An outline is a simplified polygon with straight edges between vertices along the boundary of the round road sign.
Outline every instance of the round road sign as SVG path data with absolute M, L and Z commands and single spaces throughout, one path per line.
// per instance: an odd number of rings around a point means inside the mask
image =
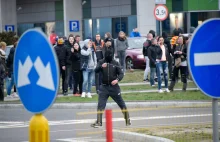
M 154 10 L 154 15 L 156 19 L 160 21 L 164 21 L 168 16 L 168 8 L 164 5 L 157 5 Z

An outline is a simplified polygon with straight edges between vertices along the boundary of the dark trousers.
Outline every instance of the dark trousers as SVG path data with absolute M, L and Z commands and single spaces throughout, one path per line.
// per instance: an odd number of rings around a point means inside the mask
M 99 93 L 100 87 L 102 80 L 102 73 L 100 72 L 98 73 L 96 73 L 95 76 L 96 92 Z
M 171 79 L 172 73 L 172 71 L 173 61 L 171 56 L 169 56 L 168 60 L 168 64 L 169 76 L 170 80 Z
M 73 93 L 74 94 L 78 93 L 77 92 L 77 88 L 79 85 L 79 94 L 82 94 L 82 88 L 83 80 L 83 76 L 82 71 L 73 71 L 74 84 Z
M 72 76 L 72 68 L 69 64 L 67 67 L 66 65 L 65 79 L 66 89 L 68 92 L 68 88 L 71 76 Z M 73 84 L 73 81 L 72 82 Z M 72 88 L 72 87 L 71 86 L 71 88 Z
M 4 85 L 0 85 L 0 101 L 4 101 Z
M 69 90 L 67 90 L 68 85 L 66 81 L 66 70 L 63 70 L 61 66 L 60 69 L 62 80 L 62 89 L 63 93 L 65 93 Z
M 102 122 L 102 116 L 103 112 L 105 109 L 108 98 L 111 97 L 118 105 L 122 111 L 122 112 L 124 115 L 125 120 L 128 120 L 129 118 L 129 114 L 127 110 L 127 108 L 123 99 L 121 95 L 121 93 L 120 88 L 118 84 L 117 84 L 113 86 L 111 85 L 102 85 L 100 86 L 98 102 L 98 106 L 97 110 L 98 110 L 97 118 L 97 122 L 103 123 Z
M 125 60 L 126 55 L 125 51 L 119 51 L 118 50 L 117 55 L 119 59 L 119 62 L 121 66 L 121 67 L 123 70 L 124 73 L 126 69 Z M 132 67 L 127 67 L 130 68 Z
M 187 66 L 182 66 L 176 67 L 174 66 L 172 74 L 172 82 L 173 80 L 175 83 L 176 79 L 176 78 L 178 75 L 180 69 L 181 76 L 181 80 L 183 83 L 187 83 L 187 75 L 186 77 L 187 70 Z

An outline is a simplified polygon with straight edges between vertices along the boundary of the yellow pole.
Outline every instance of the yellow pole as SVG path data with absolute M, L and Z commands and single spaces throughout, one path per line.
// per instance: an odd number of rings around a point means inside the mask
M 31 118 L 29 126 L 29 142 L 50 142 L 49 128 L 48 121 L 42 114 L 36 114 Z

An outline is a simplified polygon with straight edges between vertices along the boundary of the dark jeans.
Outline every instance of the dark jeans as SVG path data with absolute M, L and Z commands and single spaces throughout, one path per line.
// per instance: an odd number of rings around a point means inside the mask
M 180 69 L 181 76 L 181 80 L 183 83 L 187 83 L 187 78 L 186 74 L 187 72 L 187 66 L 180 66 L 178 67 L 174 67 L 172 74 L 172 81 L 174 81 L 175 83 L 176 79 L 177 74 L 178 75 Z
M 119 62 L 121 66 L 121 67 L 123 70 L 124 73 L 126 69 L 125 60 L 125 51 L 119 51 L 118 50 L 117 55 L 119 59 Z
M 168 72 L 168 66 L 167 68 L 168 64 L 166 61 L 160 61 L 156 63 L 157 70 L 158 84 L 158 89 L 159 91 L 162 87 L 161 86 L 162 81 L 161 77 L 163 74 L 165 84 L 165 88 L 168 88 L 168 76 L 167 78 Z
M 68 88 L 71 76 L 72 76 L 72 67 L 70 66 L 66 66 L 65 80 L 66 88 L 67 92 L 68 90 Z M 72 86 L 73 81 L 72 80 L 71 84 Z M 71 87 L 71 88 L 72 88 L 73 87 Z
M 105 109 L 108 98 L 111 97 L 118 105 L 121 109 L 124 115 L 125 120 L 128 120 L 129 118 L 129 114 L 127 110 L 127 108 L 123 99 L 121 95 L 121 93 L 120 88 L 118 84 L 114 85 L 101 85 L 100 87 L 100 91 L 98 101 L 98 106 L 97 110 L 98 110 L 97 118 L 97 122 L 103 123 L 102 122 L 102 116 L 103 112 Z
M 172 68 L 173 64 L 173 61 L 171 56 L 169 56 L 168 60 L 168 64 L 169 76 L 170 80 L 172 77 L 171 78 L 172 75 L 172 70 L 173 66 Z
M 0 101 L 4 101 L 4 85 L 0 85 Z
M 82 71 L 73 71 L 73 75 L 75 82 L 74 83 L 73 94 L 76 94 L 77 92 L 77 88 L 79 85 L 79 94 L 82 94 L 82 88 L 83 80 L 83 76 Z
M 96 88 L 97 94 L 99 92 L 101 83 L 102 83 L 102 74 L 100 71 L 99 73 L 95 73 L 95 80 Z
M 151 86 L 154 85 L 155 85 L 154 77 L 155 77 L 156 72 L 156 68 L 151 67 L 150 70 L 150 82 Z
M 68 85 L 66 81 L 66 70 L 63 70 L 61 66 L 60 68 L 60 71 L 62 79 L 62 89 L 63 93 L 66 93 L 68 90 L 67 91 Z

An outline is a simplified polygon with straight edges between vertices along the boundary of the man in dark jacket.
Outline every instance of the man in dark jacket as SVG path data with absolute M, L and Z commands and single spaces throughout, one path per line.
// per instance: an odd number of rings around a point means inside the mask
M 4 82 L 5 74 L 5 70 L 2 59 L 0 57 L 0 101 L 4 101 Z
M 113 55 L 114 55 L 112 51 L 109 50 L 105 52 L 105 58 L 98 63 L 98 65 L 95 70 L 97 72 L 101 72 L 103 76 L 102 80 L 102 84 L 100 88 L 98 103 L 98 107 L 97 111 L 98 111 L 97 117 L 97 121 L 93 124 L 91 124 L 91 127 L 97 128 L 101 126 L 102 126 L 102 114 L 105 108 L 108 98 L 110 97 L 118 104 L 122 111 L 124 115 L 126 126 L 132 125 L 131 124 L 128 111 L 124 101 L 121 95 L 120 86 L 119 88 L 118 82 L 122 80 L 123 76 L 124 76 L 119 63 L 113 59 Z
M 156 51 L 158 47 L 157 42 L 157 41 L 154 37 L 151 41 L 152 44 L 151 45 L 148 49 L 148 57 L 150 61 L 150 83 L 153 88 L 155 85 L 154 76 L 155 78 L 156 70 L 156 61 L 157 51 Z
M 144 42 L 143 47 L 143 55 L 145 56 L 145 60 L 146 64 L 144 75 L 144 80 L 142 81 L 149 81 L 148 76 L 150 70 L 149 63 L 148 53 L 148 49 L 151 45 L 151 41 L 153 37 L 154 36 L 150 33 L 148 33 L 147 36 L 147 40 Z
M 104 42 L 101 38 L 100 34 L 96 34 L 96 39 L 94 43 L 93 41 L 93 46 L 95 50 L 96 53 L 97 63 L 104 58 L 103 51 L 104 53 Z M 96 90 L 97 94 L 99 93 L 99 89 L 101 84 L 102 78 L 102 74 L 100 73 L 95 73 L 95 78 Z
M 67 52 L 67 56 L 66 60 L 67 58 L 66 73 L 66 77 L 65 81 L 66 79 L 66 85 L 67 83 L 70 89 L 70 91 L 73 87 L 74 80 L 71 72 L 71 67 L 72 69 L 71 65 L 71 61 L 67 59 L 69 59 L 71 55 L 71 48 L 73 48 L 74 38 L 73 34 L 70 34 L 68 38 L 68 40 L 66 46 L 67 50 L 66 48 Z
M 68 95 L 67 89 L 68 85 L 65 80 L 66 80 L 66 69 L 67 53 L 66 48 L 64 44 L 64 39 L 61 37 L 60 36 L 57 43 L 57 47 L 56 45 L 55 49 L 57 56 L 59 64 L 60 70 L 62 77 L 62 85 L 63 95 L 66 95 L 64 96 Z

